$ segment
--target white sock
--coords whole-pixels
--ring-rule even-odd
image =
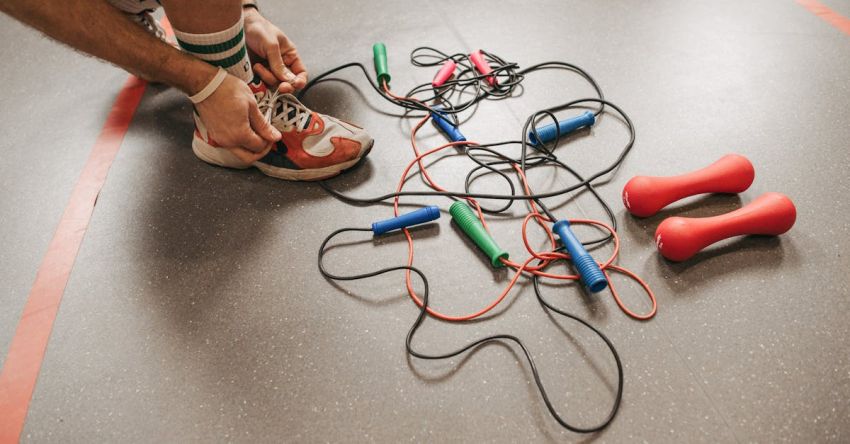
[[[180,46],[187,52],[215,66],[223,67],[228,73],[249,83],[254,79],[254,75],[247,52],[243,30],[243,19],[240,15],[239,20],[231,27],[222,31],[206,34],[194,34],[184,32],[174,29],[175,35]]]

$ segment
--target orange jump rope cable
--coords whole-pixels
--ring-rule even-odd
[[[550,219],[539,212],[533,201],[529,201],[531,210],[523,220],[522,229],[523,242],[531,257],[520,263],[503,260],[504,265],[514,268],[516,272],[501,294],[485,307],[475,312],[464,315],[448,315],[440,312],[430,306],[425,308],[430,316],[446,321],[459,322],[475,319],[489,312],[502,302],[524,272],[559,280],[578,280],[580,276],[566,274],[562,275],[549,273],[542,271],[555,260],[569,260],[569,255],[553,251],[558,248],[552,231],[544,222],[553,223]],[[613,264],[619,252],[620,239],[615,230],[603,222],[583,219],[569,219],[571,223],[594,225],[606,229],[611,234],[615,244],[613,253],[607,261],[599,264],[609,283],[609,287],[616,303],[624,313],[638,320],[646,320],[651,318],[657,313],[657,304],[655,296],[648,284],[633,272],[625,268]],[[417,165],[425,180],[432,189],[443,192],[447,191],[433,180],[422,161],[425,157],[452,146],[465,145],[474,146],[479,144],[469,141],[447,143],[421,154],[416,143],[416,134],[431,117],[427,114],[411,131],[410,141],[415,157],[406,167],[401,176],[396,192],[402,192],[412,166]],[[646,293],[651,303],[652,309],[644,314],[638,314],[626,307],[610,279],[609,269],[623,274],[638,282]],[[538,252],[531,247],[527,235],[527,224],[532,217],[545,232],[552,246],[552,251]],[[409,295],[416,305],[421,307],[423,303],[413,288],[409,269],[406,273],[406,285]],[[403,229],[408,245],[408,266],[412,266],[414,257],[413,239],[408,229]],[[384,90],[391,98],[413,102],[430,109],[427,105],[418,100],[393,94],[385,83]],[[519,165],[514,165],[527,196],[532,194],[525,175]],[[474,207],[484,227],[489,231],[480,206],[473,198],[465,199]],[[394,215],[399,216],[399,195],[394,198]],[[528,265],[535,259],[539,260],[540,264],[533,266]]]

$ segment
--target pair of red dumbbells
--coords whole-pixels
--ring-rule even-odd
[[[665,258],[674,261],[685,261],[708,246],[727,238],[744,235],[780,235],[790,230],[796,219],[796,208],[788,197],[779,193],[770,192],[762,195],[744,207],[723,215],[701,218],[669,217],[657,227],[655,238],[658,249]],[[671,203],[690,196],[707,193],[740,193],[749,188],[755,177],[753,165],[746,157],[735,154],[728,154],[709,166],[683,175],[666,177],[636,176],[627,183],[623,191],[623,202],[630,213],[639,217],[650,217]]]

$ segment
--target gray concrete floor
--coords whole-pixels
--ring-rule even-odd
[[[586,298],[573,286],[546,285],[547,297],[598,325],[620,348],[626,381],[622,410],[609,429],[589,438],[564,431],[549,417],[516,350],[492,345],[465,359],[434,363],[406,359],[403,338],[416,313],[398,275],[336,286],[320,277],[314,261],[321,238],[337,227],[366,224],[391,214],[386,206],[354,208],[330,198],[315,185],[279,182],[255,172],[235,172],[209,166],[194,158],[189,148],[192,128],[188,101],[173,89],[149,87],[99,199],[60,308],[22,438],[31,442],[152,441],[451,441],[850,442],[849,222],[850,39],[791,0],[750,2],[498,2],[289,2],[264,4],[264,11],[296,41],[313,74],[352,60],[371,63],[371,43],[386,41],[396,90],[429,80],[434,71],[410,67],[409,50],[424,43],[454,52],[483,47],[523,66],[554,59],[577,63],[595,76],[607,96],[630,113],[638,133],[634,152],[601,192],[616,210],[624,243],[620,264],[639,272],[658,293],[657,318],[644,324],[624,317],[608,294]],[[67,50],[2,16],[0,56],[3,60],[0,236],[7,242],[0,258],[0,350],[4,357],[34,277],[74,183],[125,75],[114,68]],[[614,368],[603,345],[573,322],[550,322],[524,281],[497,317],[467,326],[427,322],[418,341],[428,351],[448,350],[489,332],[517,333],[528,343],[558,408],[571,420],[589,425],[603,416],[613,397]],[[786,236],[729,241],[687,263],[674,265],[659,258],[651,238],[657,223],[670,214],[705,216],[731,210],[769,190],[788,194],[798,206],[798,222]],[[364,91],[334,81],[317,88],[305,100],[316,109],[364,124],[378,140],[368,163],[333,183],[362,196],[388,191],[411,155],[407,140],[410,123],[382,113],[394,111],[368,90],[354,71],[340,75]],[[648,220],[631,219],[618,201],[623,184],[634,174],[672,174],[707,164],[729,151],[748,155],[758,171],[754,186],[740,196],[698,197]],[[417,262],[432,278],[434,304],[457,313],[482,305],[510,276],[493,272],[462,242],[445,216],[438,225],[418,231]],[[574,77],[548,72],[528,76],[522,97],[483,105],[463,129],[469,137],[482,142],[517,138],[524,117],[535,110],[591,93]],[[609,118],[560,149],[559,155],[580,171],[593,171],[617,151],[627,135],[616,119]],[[405,247],[399,235],[334,250],[328,264],[339,270],[354,271],[403,262]],[[522,255],[517,218],[493,221],[495,234],[514,255]],[[584,195],[559,207],[561,216],[601,216]],[[459,187],[463,161],[443,162],[434,171],[443,183]],[[570,182],[568,177],[546,172],[532,179],[538,188]],[[627,302],[645,308],[637,288],[617,278]],[[423,144],[437,145],[443,138],[430,128],[423,133]],[[837,11],[849,16],[850,4],[826,0]],[[448,207],[445,199],[410,200]]]

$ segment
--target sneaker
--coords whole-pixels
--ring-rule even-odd
[[[241,169],[255,167],[267,175],[285,180],[308,181],[327,179],[355,166],[372,148],[374,141],[364,129],[332,117],[311,111],[291,94],[281,94],[276,91],[267,91],[264,84],[258,82],[259,86],[251,84],[261,110],[272,125],[281,132],[282,138],[263,159],[247,164],[228,150],[223,149],[210,138],[198,114],[194,113],[196,127],[192,145],[195,156],[208,163],[225,167]]]

